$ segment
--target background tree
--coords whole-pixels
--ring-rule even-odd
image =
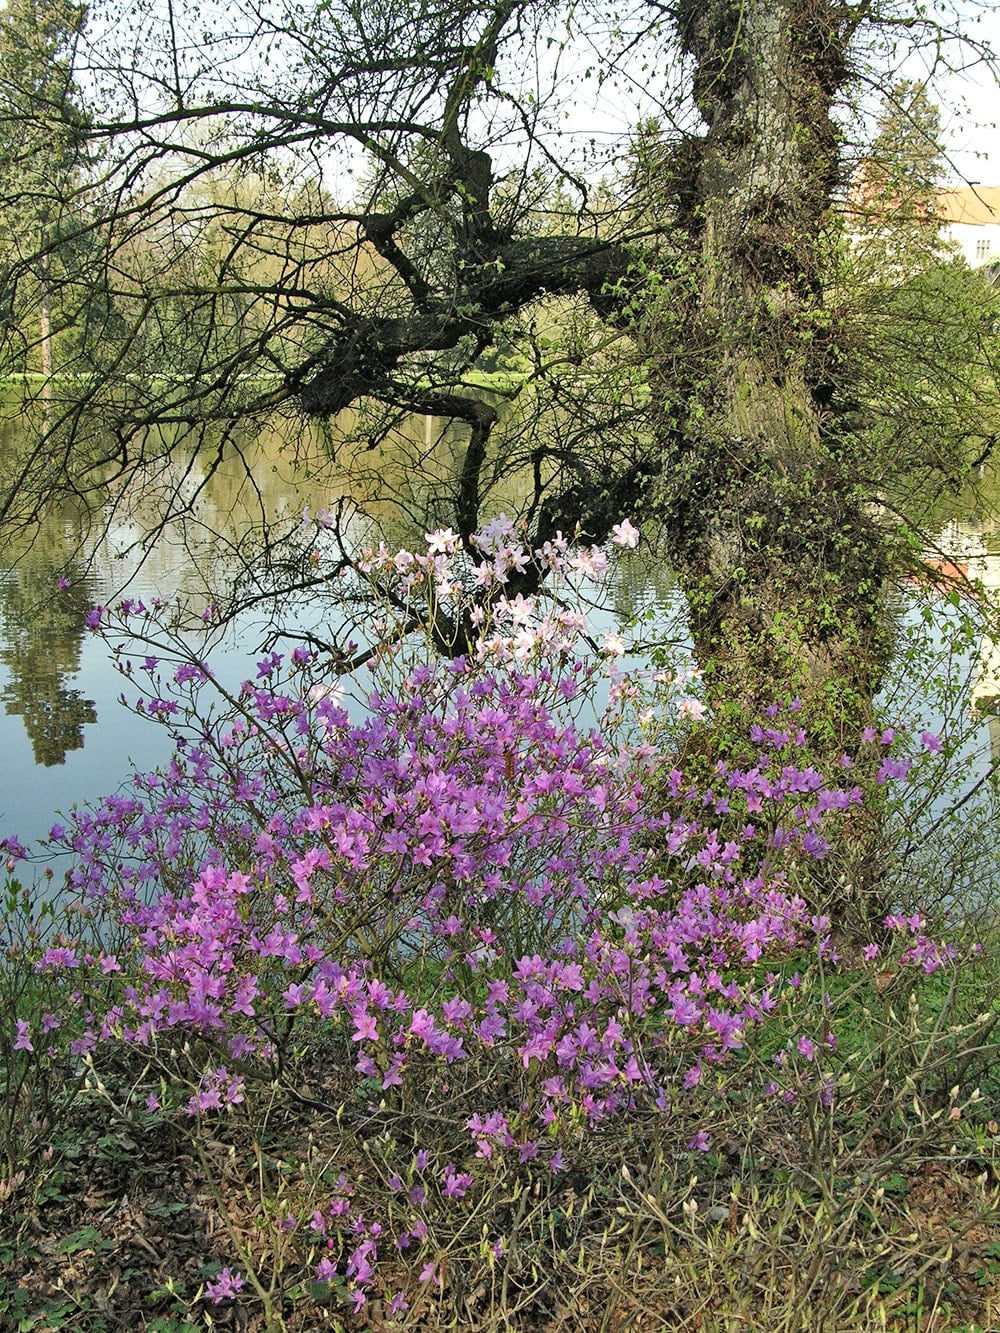
[[[857,468],[862,487],[919,531],[923,515],[934,515],[942,490],[957,492],[991,455],[996,433],[1000,357],[998,293],[984,270],[971,271],[940,227],[937,195],[947,176],[947,158],[941,139],[940,111],[923,84],[902,80],[886,94],[873,141],[853,175],[847,210],[848,236],[827,298],[840,323],[841,414],[858,439]]]
[[[873,140],[855,172],[849,197],[848,222],[854,244],[855,263],[866,266],[874,278],[906,276],[934,261],[943,261],[949,250],[939,224],[937,196],[947,177],[946,155],[943,147],[940,108],[929,96],[924,84],[902,79],[886,94]]]
[[[79,225],[71,205],[82,162],[85,128],[75,97],[73,63],[84,20],[84,7],[65,0],[11,0],[0,14],[0,119],[4,128],[0,149],[0,177],[3,181],[3,207],[0,222],[0,244],[7,253],[9,281],[4,294],[7,317],[15,329],[14,350],[23,367],[51,377],[54,366],[53,306],[76,252],[73,236]],[[76,321],[80,311],[57,309],[56,324],[66,329]]]

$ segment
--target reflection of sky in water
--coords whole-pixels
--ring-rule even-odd
[[[7,697],[12,682],[9,667],[0,663],[0,693],[6,704],[0,719],[0,830],[4,834],[16,832],[24,842],[44,835],[52,824],[54,812],[116,790],[135,766],[144,770],[163,762],[171,753],[171,741],[163,728],[132,713],[118,701],[122,692],[131,700],[143,692],[144,679],[126,680],[116,669],[102,640],[86,632],[80,642],[78,670],[63,680],[63,693],[76,696],[88,705],[81,731],[82,745],[66,747],[63,761],[39,763],[23,716],[13,711]],[[245,649],[240,648],[238,627],[211,657],[221,678],[234,685],[253,671]],[[139,594],[149,596],[149,589],[136,589]]]
[[[81,695],[95,704],[97,724],[84,726],[84,747],[68,751],[63,764],[44,766],[36,764],[28,734],[20,716],[6,713],[0,717],[0,828],[5,833],[16,833],[26,842],[44,835],[53,822],[53,812],[103,792],[114,791],[128,774],[130,758],[143,767],[152,767],[169,753],[165,734],[129,714],[117,701],[123,683],[109,661],[103,644],[96,640],[85,640],[79,670],[71,682]],[[0,676],[0,687],[6,688],[7,681]]]

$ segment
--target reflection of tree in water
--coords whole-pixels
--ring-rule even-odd
[[[8,714],[21,715],[34,752],[35,762],[47,766],[65,763],[66,751],[83,748],[83,726],[97,721],[96,705],[64,682],[78,671],[85,618],[91,604],[83,580],[65,588],[58,587],[53,567],[26,562],[0,579],[0,611],[3,633],[0,661],[11,676],[1,696]]]

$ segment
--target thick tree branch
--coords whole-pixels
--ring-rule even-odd
[[[488,343],[491,326],[519,311],[539,297],[586,292],[600,313],[611,312],[617,300],[612,288],[627,280],[633,257],[626,248],[570,237],[539,237],[497,245],[493,262],[463,270],[464,288],[454,301],[442,306],[431,303],[404,318],[359,317],[352,321],[345,318],[343,330],[287,377],[281,397],[295,397],[307,415],[331,417],[359,398],[385,385],[390,374],[407,355],[453,349],[469,334]]]

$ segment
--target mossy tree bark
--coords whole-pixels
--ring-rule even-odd
[[[837,133],[830,111],[848,78],[847,52],[860,9],[810,0],[685,0],[676,11],[681,42],[696,64],[695,93],[707,130],[678,163],[678,187],[691,294],[667,347],[656,347],[656,320],[651,322],[651,359],[660,407],[658,429],[663,465],[660,504],[670,552],[690,603],[693,638],[715,699],[750,716],[788,690],[812,696],[814,725],[836,745],[855,732],[883,672],[889,651],[882,596],[889,565],[887,539],[861,496],[836,401],[838,338],[823,300],[838,224],[831,211],[841,172]]]

